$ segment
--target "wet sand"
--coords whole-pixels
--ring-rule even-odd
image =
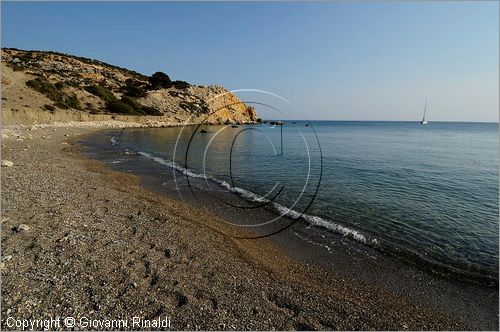
[[[498,328],[498,290],[450,281],[426,273],[338,235],[338,245],[327,250],[300,238],[305,230],[298,224],[272,238],[240,239],[255,236],[255,231],[230,225],[223,220],[241,220],[242,216],[224,209],[216,210],[190,201],[182,202],[158,187],[159,182],[147,172],[137,175],[112,170],[104,163],[83,158],[73,143],[95,129],[46,128],[20,134],[23,138],[2,139],[2,158],[14,162],[12,167],[2,167],[2,257],[11,256],[2,267],[2,327],[7,330],[6,318],[10,316],[21,319],[57,316],[91,317],[95,319],[139,316],[147,318],[170,316],[173,329],[307,329],[450,330]],[[19,224],[26,224],[30,229],[18,230]]]

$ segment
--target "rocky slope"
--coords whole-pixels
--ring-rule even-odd
[[[207,123],[211,124],[248,123],[256,122],[258,118],[254,109],[246,105],[237,97],[221,86],[204,86],[192,85],[183,81],[171,81],[166,74],[159,72],[149,77],[133,71],[111,65],[95,60],[52,52],[38,51],[26,51],[2,48],[2,120],[4,125],[17,124],[44,124],[57,122],[90,121],[106,123],[110,121],[124,121],[134,125],[159,126],[189,123]]]

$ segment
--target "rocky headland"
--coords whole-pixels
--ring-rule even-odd
[[[47,51],[26,51],[2,48],[2,119],[4,125],[31,125],[64,124],[83,125],[97,127],[117,126],[124,127],[153,127],[189,124],[234,124],[253,123],[259,121],[255,109],[245,104],[236,96],[221,86],[203,86],[190,84],[184,81],[172,80],[167,74],[160,72],[148,76],[96,60]]]

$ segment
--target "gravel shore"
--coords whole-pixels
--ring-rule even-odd
[[[47,319],[55,316],[98,319],[131,319],[135,316],[145,319],[169,317],[172,329],[239,330],[299,329],[356,330],[461,330],[470,328],[466,323],[452,319],[443,313],[413,303],[408,299],[357,280],[338,275],[294,261],[267,239],[240,240],[224,235],[244,232],[231,227],[209,212],[148,191],[139,185],[137,177],[111,171],[100,164],[80,157],[73,142],[78,136],[97,130],[93,128],[45,128],[25,129],[7,132],[2,138],[2,161],[12,161],[10,165],[2,165],[2,302],[2,329],[16,329],[7,325],[7,319]],[[139,329],[130,325],[124,329]]]

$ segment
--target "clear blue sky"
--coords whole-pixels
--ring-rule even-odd
[[[393,2],[367,3],[170,3],[166,2],[134,3],[117,2],[105,3],[26,3],[2,2],[2,46],[26,49],[53,50],[97,59],[148,74],[161,70],[173,78],[200,84],[220,84],[230,89],[251,88],[271,91],[293,101],[309,119],[414,120],[421,116],[425,95],[429,96],[429,120],[484,121],[499,121],[499,39],[498,2],[475,2],[425,2],[415,3]]]

